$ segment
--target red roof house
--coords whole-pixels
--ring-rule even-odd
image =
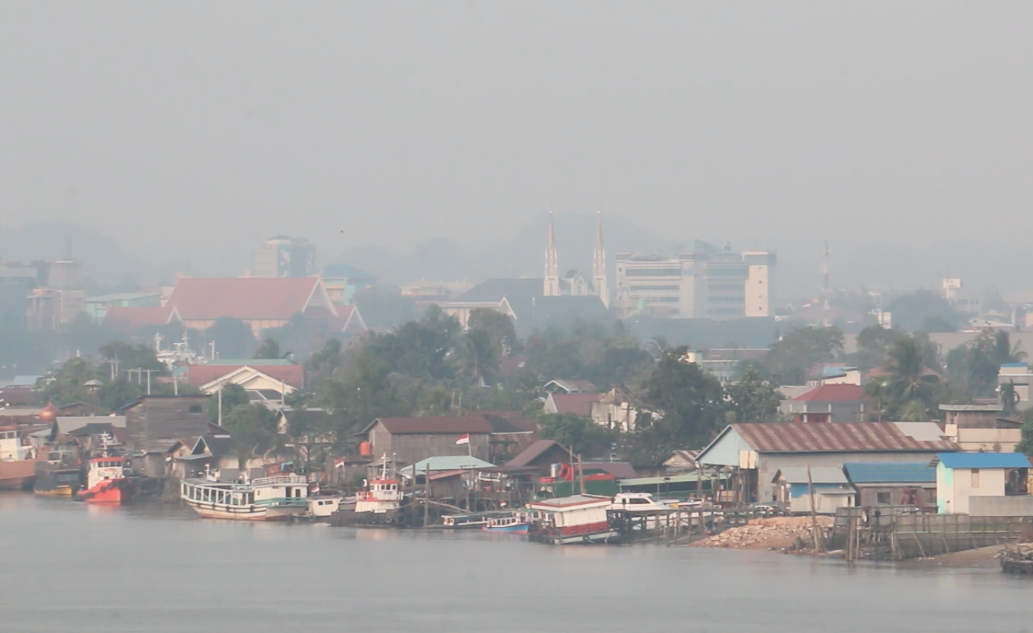
[[[166,304],[174,307],[185,325],[190,328],[207,329],[219,318],[237,318],[248,324],[256,336],[260,336],[262,330],[284,326],[295,314],[307,312],[310,308],[324,308],[331,316],[338,317],[337,309],[331,301],[319,277],[293,278],[193,278],[185,277],[178,280]]]
[[[111,330],[126,332],[132,332],[148,326],[161,326],[180,320],[179,314],[173,306],[168,305],[157,307],[108,307],[100,325]]]
[[[279,364],[271,365],[263,364],[261,359],[256,359],[254,364],[226,365],[191,365],[187,367],[187,382],[191,385],[201,388],[207,393],[217,392],[222,383],[237,383],[246,389],[279,389],[284,386],[296,389],[304,389],[304,369],[302,365]]]
[[[816,387],[792,399],[783,401],[780,406],[782,413],[791,415],[796,423],[864,422],[870,400],[860,385],[846,384],[829,384]]]
[[[545,413],[558,414],[562,414],[569,413],[585,417],[591,417],[592,413],[592,404],[599,401],[603,395],[598,393],[552,393],[546,399],[544,407]]]

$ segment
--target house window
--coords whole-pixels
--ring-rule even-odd
[[[891,496],[889,492],[877,492],[877,504],[882,505],[891,505]]]
[[[971,488],[975,489],[980,487],[980,473],[979,469],[971,469]]]
[[[199,405],[194,404],[196,405],[190,405],[189,410],[190,413],[201,413],[203,408]]]

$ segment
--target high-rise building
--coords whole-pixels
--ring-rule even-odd
[[[560,296],[559,272],[558,263],[558,255],[555,240],[553,218],[552,212],[549,213],[549,223],[547,249],[545,255],[545,263],[543,289],[543,296]]]
[[[305,239],[280,235],[268,239],[264,247],[256,250],[254,254],[254,268],[251,275],[258,277],[300,278],[314,275],[316,271],[316,257],[315,246]]]
[[[601,213],[597,213],[597,230],[596,243],[593,255],[593,283],[595,291],[605,306],[609,308],[610,302],[609,291],[607,279],[607,266],[605,250],[603,243],[603,238],[601,218]]]
[[[720,250],[700,244],[695,250],[670,257],[619,252],[616,257],[616,305],[622,317],[638,314],[647,314],[667,318],[695,318],[726,319],[770,316],[770,270],[774,263],[774,255],[766,251],[733,252],[728,248]]]

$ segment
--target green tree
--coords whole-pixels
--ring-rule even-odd
[[[249,404],[250,400],[246,391],[242,386],[232,383],[222,385],[221,392],[222,413],[224,422],[227,416],[230,411],[238,407]],[[209,404],[208,409],[210,421],[214,423],[219,419],[219,410],[220,394],[217,392],[209,396]]]
[[[703,446],[712,439],[724,419],[724,403],[722,387],[716,378],[704,373],[696,364],[685,361],[688,348],[682,347],[666,351],[643,385],[643,410],[659,413],[660,418],[655,420],[648,414],[639,416],[636,422],[636,431],[630,445],[630,453],[635,464],[655,465],[667,458],[672,450]]]
[[[411,414],[411,410],[389,378],[387,368],[374,357],[360,350],[349,362],[349,366],[344,369],[341,376],[327,381],[316,391],[313,404],[330,410],[334,416],[339,440],[360,431],[376,418]]]
[[[921,421],[928,420],[942,401],[944,391],[941,387],[938,375],[929,371],[925,363],[927,354],[920,339],[912,336],[899,341],[890,349],[888,363],[889,375],[874,379],[866,387],[866,392],[877,402],[877,406],[893,419],[900,420]]]
[[[901,295],[893,299],[887,309],[892,313],[894,324],[902,329],[909,331],[920,331],[924,327],[935,327],[937,331],[955,331],[962,320],[961,315],[954,311],[947,300],[930,290],[926,289],[920,289],[913,292]]]
[[[231,433],[234,453],[237,456],[242,470],[250,458],[268,453],[283,446],[283,438],[277,434],[277,415],[262,404],[243,404],[235,407],[225,415],[223,426]]]
[[[857,337],[857,345],[858,349],[851,361],[863,372],[882,366],[886,363],[889,349],[908,334],[899,330],[884,328],[879,325],[873,325],[862,330]]]
[[[86,358],[76,357],[70,359],[58,370],[50,375],[40,393],[41,403],[51,402],[57,405],[62,405],[77,402],[96,402],[96,398],[91,392],[91,388],[86,383],[108,377]]]
[[[772,344],[766,362],[770,375],[777,384],[804,384],[807,372],[815,364],[832,362],[842,354],[844,342],[842,331],[836,327],[822,327],[808,326],[792,329],[779,340]]]
[[[113,411],[133,401],[145,393],[145,389],[139,385],[131,382],[122,376],[113,381],[109,381],[97,390],[97,397],[101,406],[106,410]]]
[[[255,352],[252,358],[259,359],[270,359],[277,360],[283,358],[279,343],[273,338],[267,337]]]
[[[775,388],[759,373],[755,367],[747,366],[740,380],[727,388],[728,401],[736,422],[744,423],[753,422],[768,422],[776,420],[779,404],[782,399],[781,393]]]
[[[355,294],[353,301],[359,308],[364,320],[369,327],[377,329],[386,329],[400,326],[405,323],[416,319],[419,314],[417,305],[414,299],[402,296],[398,288],[386,287],[374,287],[362,290]]]
[[[479,329],[470,329],[460,337],[456,357],[457,364],[460,371],[472,384],[482,386],[492,384],[500,366],[502,351],[501,345],[493,340],[487,331]]]
[[[598,446],[609,448],[613,443],[614,435],[607,429],[595,423],[590,418],[569,414],[543,414],[538,417],[542,438],[555,441],[568,450],[572,450],[575,456],[591,452],[592,448]]]
[[[141,369],[155,372],[155,375],[169,375],[166,365],[158,360],[154,349],[146,345],[140,344],[132,344],[120,341],[108,341],[97,350],[106,361],[117,361],[120,372],[130,369]]]
[[[214,342],[217,353],[223,358],[248,358],[255,347],[255,340],[250,327],[239,319],[225,317],[216,320],[205,332],[206,340]]]
[[[483,308],[473,308],[470,313],[467,325],[469,331],[485,331],[493,347],[498,347],[502,356],[508,356],[520,351],[521,347],[513,322],[509,317],[493,309]]]

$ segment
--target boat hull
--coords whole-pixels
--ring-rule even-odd
[[[256,521],[263,521],[267,520],[267,508],[263,507],[255,506],[244,507],[240,506],[224,506],[212,504],[202,504],[200,505],[188,504],[200,517],[214,519]]]
[[[77,500],[89,503],[118,505],[128,502],[131,497],[128,481],[124,479],[115,479],[113,480],[106,480],[99,482],[89,489],[78,492],[73,496]]]
[[[60,485],[54,488],[43,490],[37,488],[34,490],[34,494],[44,496],[71,497],[76,492],[71,485]]]
[[[557,545],[597,543],[604,543],[616,539],[619,535],[618,531],[610,528],[608,523],[604,522],[558,528],[552,527],[544,529],[540,528],[532,529],[529,533],[531,540],[539,542]]]
[[[330,526],[338,527],[363,526],[407,527],[410,518],[408,513],[396,509],[383,512],[358,512],[351,510],[340,510],[332,514],[329,519]]]
[[[14,461],[0,461],[0,490],[30,490],[33,486],[36,480],[35,461],[31,460],[18,460]]]

